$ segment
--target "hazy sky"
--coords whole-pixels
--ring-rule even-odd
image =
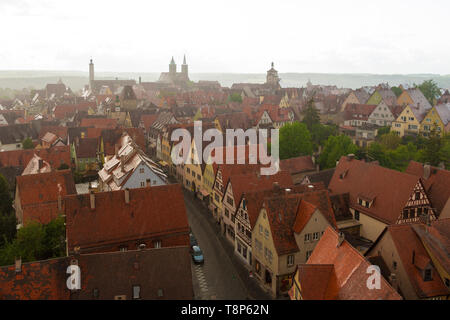
[[[273,60],[278,72],[367,73],[429,73],[450,74],[450,49],[448,15],[450,11],[450,0],[339,0],[292,0],[253,1],[217,0],[57,0],[0,0],[0,28],[1,32],[0,69],[78,70],[87,72],[89,57],[94,59],[96,71],[162,72],[167,70],[172,54],[179,65],[185,52],[191,72],[265,73]]]

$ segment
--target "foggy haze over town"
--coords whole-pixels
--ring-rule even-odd
[[[182,55],[187,54],[192,73],[260,73],[274,60],[280,73],[303,73],[450,74],[450,42],[442,40],[442,32],[449,29],[446,24],[450,3],[444,0],[431,1],[432,5],[424,6],[422,1],[393,1],[383,0],[371,2],[351,0],[337,1],[249,1],[137,1],[76,0],[64,1],[1,0],[0,4],[2,35],[3,46],[0,52],[0,70],[68,70],[83,71],[88,58],[96,59],[99,72],[160,72],[165,69],[172,54],[181,64]]]

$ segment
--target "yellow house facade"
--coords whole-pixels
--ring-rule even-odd
[[[424,136],[428,136],[432,130],[436,130],[437,133],[442,136],[444,134],[446,126],[447,123],[444,123],[440,116],[438,108],[447,108],[445,105],[443,106],[435,106],[430,110],[427,113],[421,123],[420,128],[421,132]],[[446,111],[449,113],[450,115],[450,111]]]
[[[195,143],[195,139],[192,139],[190,151],[188,157],[191,163],[184,165],[184,176],[185,188],[195,193],[202,193],[203,180],[202,178],[203,174],[204,164],[200,164],[200,160],[202,160],[198,158],[203,155],[198,155],[197,147]]]
[[[402,137],[406,134],[419,134],[420,130],[421,123],[417,116],[408,104],[399,115],[392,123],[391,130],[399,134],[400,137]]]

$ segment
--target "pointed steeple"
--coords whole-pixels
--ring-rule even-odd
[[[184,54],[183,64],[186,65],[186,57]]]
[[[170,63],[171,64],[175,64],[174,58],[173,55]]]

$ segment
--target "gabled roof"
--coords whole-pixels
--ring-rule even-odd
[[[317,190],[297,194],[283,193],[265,199],[264,206],[267,212],[269,222],[275,247],[279,256],[285,254],[298,251],[298,247],[293,232],[300,233],[308,222],[312,215],[316,210],[312,211],[312,207],[319,209],[320,213],[325,217],[332,227],[337,228],[331,204],[327,190]],[[308,204],[301,205],[301,201],[306,201]]]
[[[396,104],[397,98],[397,97],[394,92],[390,89],[377,89],[376,91],[379,93],[382,98],[382,99],[388,106],[392,106]]]
[[[444,126],[445,126],[450,123],[450,103],[445,103],[447,104],[441,104],[436,106],[435,108]]]
[[[287,171],[280,171],[274,175],[270,175],[262,176],[255,171],[251,171],[247,173],[237,174],[232,174],[227,185],[225,185],[225,191],[230,184],[231,184],[234,200],[236,204],[239,204],[243,194],[248,190],[255,191],[259,191],[272,189],[276,183],[280,188],[288,188],[293,186],[292,179],[290,175]]]
[[[75,143],[75,151],[78,159],[79,158],[95,158],[97,157],[98,145],[98,138],[81,138],[83,139],[78,139]]]
[[[335,168],[331,168],[331,169],[322,170],[318,172],[310,173],[309,173],[305,176],[308,178],[309,182],[314,183],[322,182],[327,188],[334,174],[335,170]]]
[[[430,167],[430,177],[424,177],[424,166],[420,163],[411,160],[405,172],[416,176],[417,177],[422,177],[425,190],[431,202],[433,208],[434,208],[438,217],[439,215],[450,198],[450,171],[434,167]]]
[[[376,290],[371,290],[366,286],[368,276],[367,270],[371,263],[367,260],[354,248],[345,240],[339,246],[339,236],[337,232],[329,226],[325,231],[307,262],[306,266],[327,265],[332,265],[334,276],[328,274],[328,283],[317,287],[311,282],[300,283],[302,290],[301,295],[308,297],[320,295],[326,299],[343,300],[397,300],[401,299],[400,295],[394,290],[384,278],[381,278],[381,288]],[[312,272],[318,272],[318,268],[312,267]],[[305,265],[299,265],[300,270]],[[326,284],[327,288],[323,293]],[[322,272],[325,277],[327,275]]]
[[[38,138],[38,133],[32,125],[28,124],[12,124],[14,125],[0,126],[0,144],[17,144],[22,143],[23,140],[27,138],[34,140]]]
[[[76,194],[76,190],[71,170],[62,170],[60,171],[54,171],[46,173],[41,173],[18,176],[16,179],[16,185],[17,191],[20,197],[20,204],[23,211],[23,223],[25,224],[31,220],[35,220],[43,223],[47,223],[56,217],[59,214],[57,205],[58,197],[72,194]]]
[[[304,172],[313,171],[315,170],[315,166],[312,160],[312,156],[301,156],[295,158],[285,159],[280,161],[280,169],[288,171],[291,174],[295,174]]]
[[[96,117],[94,118],[83,118],[81,121],[80,126],[83,127],[92,127],[104,129],[114,129],[118,127],[117,121],[116,119],[106,118],[100,118]]]
[[[17,150],[0,152],[0,167],[25,167],[34,156],[35,154],[40,157],[54,167],[57,168],[63,163],[64,163],[70,166],[71,162],[70,150],[69,146],[54,146],[47,149],[35,149]]]
[[[434,266],[431,263],[430,265],[433,270],[433,279],[430,281],[424,281],[422,275],[422,270],[419,269],[425,267],[431,261],[429,256],[420,239],[416,234],[415,230],[419,231],[422,230],[419,224],[408,224],[404,225],[389,225],[386,232],[389,232],[402,262],[403,267],[417,295],[421,298],[427,298],[437,296],[450,294],[449,289],[445,287]],[[414,263],[412,257],[414,252]]]
[[[148,237],[162,237],[166,235],[187,232],[189,228],[182,190],[179,184],[148,187],[128,190],[129,194],[129,203],[125,202],[125,190],[112,191],[95,193],[95,209],[90,208],[90,194],[69,196],[65,197],[65,211],[67,222],[67,229],[68,245],[71,251],[75,246],[86,248],[125,241],[142,239]]]
[[[340,159],[328,188],[332,194],[350,193],[350,206],[362,212],[387,224],[391,224],[396,222],[414,189],[415,185],[420,182],[419,178],[409,174],[385,168],[373,163],[369,163],[344,156]],[[363,207],[358,204],[358,197],[370,198],[373,202],[370,208]]]
[[[334,266],[331,264],[303,264],[297,266],[296,276],[298,276],[298,280],[302,288],[300,293],[303,300],[324,300],[337,299],[339,289],[337,283],[336,274],[334,270]]]
[[[366,91],[362,89],[360,89],[352,91],[358,100],[360,104],[365,104],[368,100],[370,96],[367,91]]]
[[[345,108],[344,111],[344,119],[347,120],[356,120],[367,121],[372,112],[376,109],[377,105],[358,104],[354,104],[348,103]]]
[[[428,110],[432,108],[431,104],[428,101],[419,88],[413,88],[411,89],[406,90],[409,95],[413,101],[414,105],[415,106],[420,108],[418,109],[423,109]]]
[[[32,174],[50,172],[52,169],[49,163],[40,157],[35,154],[23,171],[22,175]]]
[[[15,266],[8,266],[0,267],[0,300],[88,300],[92,299],[107,300],[113,300],[116,295],[126,295],[126,299],[131,299],[132,285],[141,285],[141,299],[181,299],[186,300],[193,299],[193,289],[189,250],[188,246],[164,248],[105,253],[83,254],[28,263],[22,263],[20,273],[16,273]],[[72,259],[76,259],[81,271],[82,289],[71,293],[66,284],[68,276],[66,272],[68,267],[71,263]],[[98,299],[93,296],[94,288],[98,293]],[[163,297],[158,296],[158,289],[162,289]]]

